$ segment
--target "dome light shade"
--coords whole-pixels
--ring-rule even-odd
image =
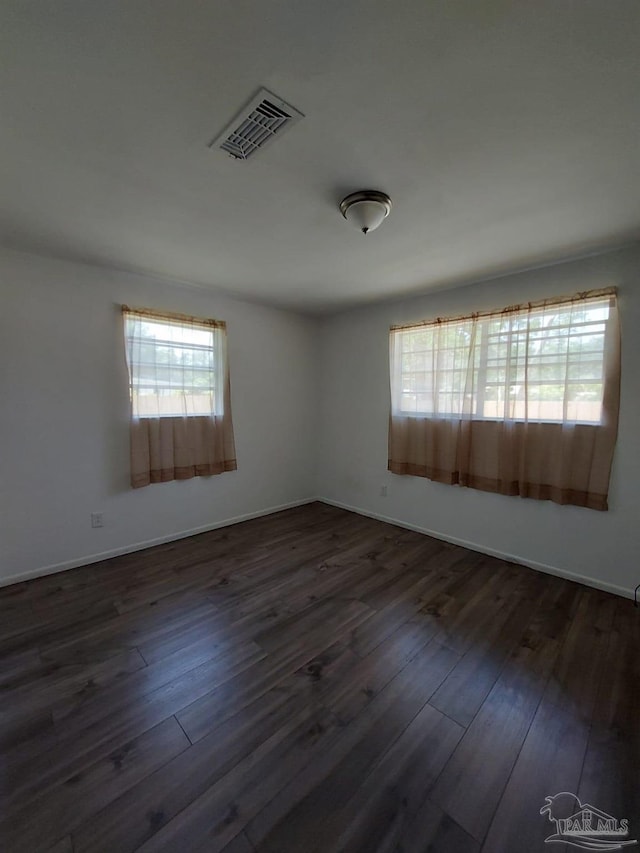
[[[387,194],[372,190],[365,190],[352,193],[343,199],[340,205],[340,209],[345,219],[355,225],[362,233],[366,234],[378,228],[383,221],[388,215],[392,206],[391,200]]]

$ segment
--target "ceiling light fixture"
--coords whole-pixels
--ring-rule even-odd
[[[385,193],[373,190],[365,190],[355,192],[345,197],[340,204],[340,210],[344,218],[355,225],[362,233],[366,234],[378,228],[391,211],[392,203],[390,197]]]

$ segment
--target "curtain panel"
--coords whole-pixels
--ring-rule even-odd
[[[606,510],[611,465],[617,435],[620,381],[620,337],[615,289],[606,289],[457,318],[391,328],[390,337],[391,412],[389,426],[389,470],[399,475],[412,475],[487,491]]]
[[[124,322],[126,353],[130,387],[130,451],[132,488],[139,488],[150,484],[223,473],[237,468],[231,410],[229,369],[227,355],[226,326],[224,322],[122,306]]]

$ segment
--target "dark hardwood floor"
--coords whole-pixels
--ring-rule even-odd
[[[0,590],[1,801],[0,848],[5,853],[171,851],[243,853],[393,853],[522,853],[562,847],[543,843],[555,826],[540,811],[546,797],[566,791],[630,824],[630,838],[640,838],[640,615],[629,601],[321,504],[314,504]]]

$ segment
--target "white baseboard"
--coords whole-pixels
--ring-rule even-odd
[[[0,578],[0,587],[98,562],[127,553],[131,553],[151,547],[217,529],[318,501],[339,508],[427,535],[465,548],[526,566],[535,570],[560,577],[627,598],[633,599],[635,591],[620,586],[528,559],[523,556],[501,551],[398,519],[323,497],[311,497],[221,520],[195,528],[140,542],[27,571],[22,573]]]
[[[317,497],[318,501],[326,504],[427,535],[465,548],[529,567],[536,570],[627,598],[634,599],[634,590],[623,587],[553,566],[531,560],[523,556],[501,551],[463,539],[455,537],[398,519],[323,497]]]
[[[131,544],[86,556],[34,569],[29,571],[0,578],[0,587],[9,585],[87,565],[125,554],[134,552],[169,542],[178,540],[245,521],[279,512],[288,509],[314,502],[319,499],[311,497],[221,520],[202,526],[156,538]]]

